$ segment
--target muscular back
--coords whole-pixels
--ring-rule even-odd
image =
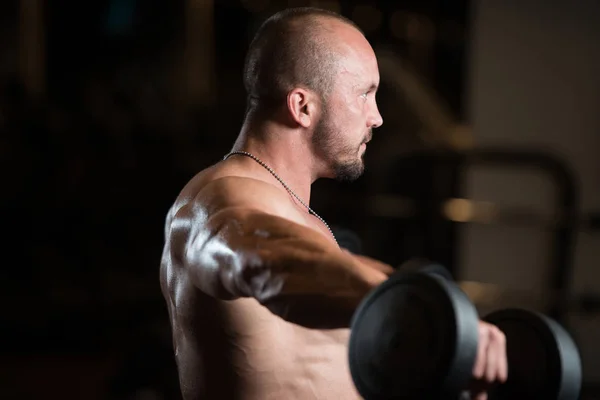
[[[338,248],[325,227],[296,204],[286,191],[259,171],[244,170],[222,163],[199,174],[183,189],[168,214],[165,229],[165,243],[161,266],[161,285],[168,307],[173,333],[173,342],[184,399],[234,399],[353,398],[357,396],[347,371],[346,352],[349,318],[363,295],[386,276],[374,268],[365,268],[351,256]]]

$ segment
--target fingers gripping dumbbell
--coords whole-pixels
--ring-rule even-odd
[[[429,264],[408,271],[401,270],[369,294],[363,301],[354,315],[349,345],[349,363],[353,380],[360,394],[367,400],[394,399],[457,399],[470,384],[477,354],[479,317],[473,304],[462,290],[456,285],[443,267]],[[581,364],[578,350],[568,333],[556,322],[540,314],[524,310],[511,309],[492,313],[483,319],[505,332],[508,366],[508,380],[488,391],[489,399],[507,399],[534,398],[572,400],[577,399],[581,384]]]

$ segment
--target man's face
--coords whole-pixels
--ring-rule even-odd
[[[341,70],[337,76],[332,90],[327,99],[322,101],[321,117],[315,128],[313,136],[313,144],[317,155],[323,160],[330,170],[331,175],[338,180],[354,180],[361,176],[364,170],[363,156],[366,150],[366,143],[372,138],[372,129],[380,126],[383,122],[377,107],[375,96],[379,80],[379,76],[376,58],[368,42],[362,37],[363,43],[355,44],[344,52]]]

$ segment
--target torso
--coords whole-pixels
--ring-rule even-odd
[[[254,299],[244,298],[228,301],[217,300],[203,293],[192,284],[185,269],[169,256],[169,237],[167,228],[165,249],[161,267],[161,281],[169,310],[173,332],[173,340],[183,396],[185,400],[208,399],[226,400],[231,399],[255,400],[284,399],[327,399],[344,400],[360,398],[355,389],[349,373],[347,357],[347,344],[350,331],[346,329],[322,330],[310,329],[290,323],[273,314]],[[194,178],[182,192],[171,213],[186,203],[208,182],[227,176],[228,172],[216,167]],[[286,215],[290,219],[315,229],[333,241],[327,228],[316,218],[298,208],[297,215]]]

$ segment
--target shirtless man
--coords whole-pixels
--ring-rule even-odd
[[[384,281],[393,270],[389,265],[341,250],[325,222],[307,207],[312,183],[319,178],[356,179],[364,170],[362,158],[373,130],[383,123],[374,98],[380,79],[375,54],[362,33],[349,21],[336,14],[308,8],[283,11],[265,22],[249,48],[244,77],[249,100],[246,118],[232,151],[224,160],[199,173],[185,187],[166,216],[165,243],[161,269],[161,286],[168,306],[182,393],[185,399],[245,400],[324,399],[346,400],[360,398],[350,376],[347,357],[350,319],[358,304],[370,290]],[[503,335],[494,326],[480,322],[480,350],[474,373],[477,382],[495,382],[506,379],[507,370]]]

